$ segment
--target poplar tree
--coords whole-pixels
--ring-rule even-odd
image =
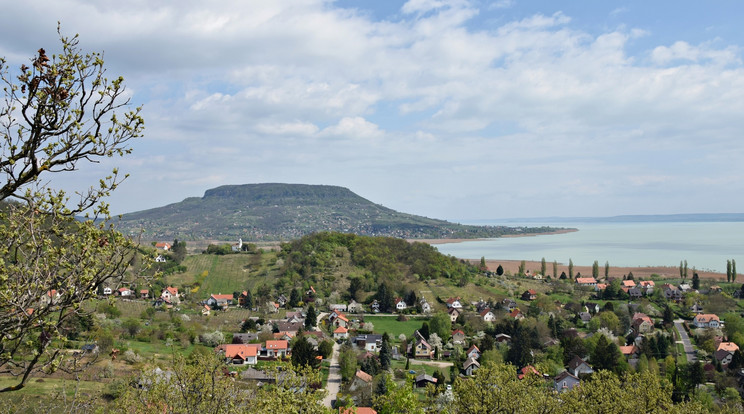
[[[544,278],[546,275],[547,270],[546,261],[544,257],[543,257],[541,260],[541,274]]]
[[[574,271],[574,266],[572,260],[573,259],[569,259],[569,263],[568,267],[569,273],[568,275],[569,279],[573,280],[574,276],[573,269]]]
[[[592,270],[592,275],[595,280],[599,278],[599,265],[597,260],[596,259],[593,263]]]
[[[732,271],[731,264],[731,260],[727,260],[726,271],[727,278],[727,282],[731,282],[732,276],[731,269]]]
[[[604,271],[605,279],[608,279],[609,277],[609,272],[610,266],[608,261],[607,260],[604,267]]]

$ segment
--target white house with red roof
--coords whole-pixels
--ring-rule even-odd
[[[696,315],[693,320],[693,325],[697,328],[720,328],[720,320],[718,316],[714,314],[701,314]]]
[[[597,280],[592,277],[580,277],[575,279],[575,281],[578,286],[596,286],[597,284]]]
[[[213,309],[221,308],[224,309],[233,303],[234,298],[232,294],[212,294],[205,304],[209,305]]]
[[[289,353],[288,340],[267,340],[265,344],[265,348],[266,356],[275,358],[286,357]]]
[[[180,296],[177,288],[175,287],[166,287],[162,292],[160,297],[164,299],[166,301],[172,303],[176,303],[180,302]]]
[[[484,321],[487,322],[492,322],[496,320],[496,316],[495,315],[490,309],[491,308],[487,308],[482,311],[479,314]]]
[[[260,344],[224,344],[217,347],[217,351],[223,351],[226,361],[233,364],[254,365],[257,363],[258,356],[260,352],[261,346]]]
[[[395,301],[395,306],[396,310],[401,311],[407,309],[407,305],[405,301],[401,298],[396,298]]]
[[[171,244],[167,242],[158,242],[155,244],[155,248],[157,249],[161,249],[167,251],[171,249]]]
[[[333,335],[334,339],[344,339],[348,338],[348,329],[342,326],[338,326],[333,332]]]
[[[460,301],[460,297],[456,297],[458,298],[449,298],[446,302],[448,308],[462,309],[462,305]]]

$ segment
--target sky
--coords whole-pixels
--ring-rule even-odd
[[[274,182],[343,186],[369,200],[403,212],[456,221],[522,217],[744,212],[744,41],[744,2],[655,1],[385,0],[160,1],[0,0],[0,53],[14,69],[27,62],[39,47],[58,53],[57,21],[65,35],[78,34],[83,51],[103,51],[108,77],[123,76],[132,105],[141,106],[146,125],[144,136],[132,144],[133,154],[81,167],[79,171],[45,178],[50,185],[79,192],[116,167],[130,176],[107,200],[116,214],[148,209],[203,195],[205,190],[223,185]]]

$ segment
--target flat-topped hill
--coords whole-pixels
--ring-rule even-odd
[[[464,238],[497,237],[509,234],[547,232],[555,229],[545,227],[528,229],[502,226],[470,226],[398,212],[367,200],[346,188],[336,186],[268,183],[263,184],[229,185],[207,190],[202,198],[190,197],[180,202],[161,207],[123,215],[119,228],[126,233],[139,234],[142,230],[144,239],[174,239],[196,240],[205,239],[228,240],[240,238],[247,241],[290,240],[319,231],[335,231],[363,235],[386,236],[405,238]]]

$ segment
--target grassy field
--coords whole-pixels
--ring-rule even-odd
[[[275,263],[276,253],[268,252],[261,255],[260,260],[253,255],[247,254],[235,254],[222,256],[201,254],[188,256],[183,263],[188,269],[183,274],[172,275],[167,278],[168,283],[176,286],[193,284],[198,281],[201,285],[198,291],[192,294],[193,299],[207,299],[211,293],[226,294],[247,289],[255,290],[260,283],[274,284],[278,267]]]
[[[68,401],[77,394],[78,398],[85,402],[98,399],[107,384],[97,381],[78,381],[49,378],[31,379],[23,389],[3,394],[0,398],[0,403],[3,407],[0,412],[36,412],[41,407],[59,406],[60,402]],[[0,376],[0,388],[4,388],[18,383],[18,379],[6,376]]]
[[[402,322],[397,320],[396,317],[369,316],[365,316],[363,321],[372,323],[374,327],[374,331],[380,333],[387,332],[393,341],[397,341],[398,336],[402,333],[410,338],[413,334],[415,330],[421,328],[422,324],[427,319],[423,318],[411,318],[407,321]]]

